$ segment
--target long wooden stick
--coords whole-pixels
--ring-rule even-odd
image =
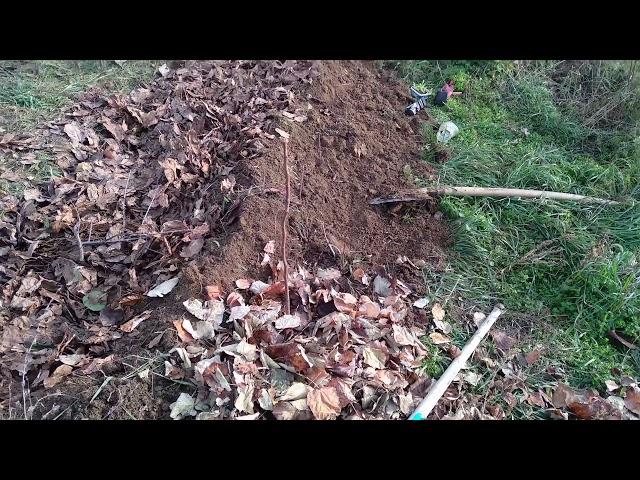
[[[619,204],[619,202],[600,198],[566,193],[537,190],[516,189],[506,188],[472,187],[434,186],[416,189],[403,190],[391,195],[375,198],[368,203],[373,204],[379,204],[410,201],[429,200],[431,195],[465,196],[480,197],[494,197],[503,198],[512,197],[545,199],[560,200],[611,205]]]
[[[455,378],[458,373],[486,335],[499,316],[504,312],[505,308],[502,304],[497,304],[489,316],[481,323],[476,332],[462,350],[460,355],[454,359],[444,373],[430,389],[425,397],[414,412],[409,418],[409,420],[422,420],[426,419],[446,390]]]
[[[288,266],[286,246],[287,246],[287,236],[288,230],[287,226],[290,209],[290,176],[288,166],[288,141],[285,137],[284,142],[284,166],[286,182],[286,189],[285,210],[282,223],[282,250],[284,269],[285,291],[285,310],[287,315],[290,315],[290,298],[288,278]]]

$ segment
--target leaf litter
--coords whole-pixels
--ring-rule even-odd
[[[90,361],[107,358],[111,352],[110,341],[134,334],[147,316],[147,302],[172,295],[186,263],[210,248],[212,236],[223,235],[237,219],[237,209],[252,187],[247,177],[231,173],[239,163],[252,161],[264,154],[282,112],[295,112],[294,121],[304,121],[297,112],[294,91],[311,82],[316,74],[310,62],[212,61],[186,62],[183,67],[160,66],[157,80],[133,90],[129,95],[103,95],[97,90],[88,90],[58,118],[25,135],[4,135],[0,141],[0,152],[19,161],[41,150],[50,153],[62,174],[25,190],[19,197],[5,193],[0,199],[0,240],[2,295],[0,311],[2,387],[24,380],[35,395],[37,383],[49,389],[62,381],[77,366],[56,362],[57,354],[72,355],[81,350]],[[212,336],[206,325],[194,324],[193,333],[203,339]],[[219,317],[206,318],[215,329]],[[10,400],[2,394],[0,405]]]
[[[238,219],[238,208],[253,190],[243,166],[261,158],[274,134],[295,140],[293,123],[279,133],[275,127],[280,116],[301,124],[308,119],[294,99],[299,86],[310,83],[316,74],[309,62],[189,62],[181,68],[159,67],[158,79],[123,96],[89,92],[65,112],[65,117],[48,124],[32,135],[0,137],[0,151],[19,160],[38,150],[50,151],[63,175],[25,191],[19,198],[8,194],[0,198],[0,251],[3,294],[0,306],[2,392],[25,377],[31,395],[39,388],[53,389],[69,377],[109,371],[119,362],[111,344],[124,336],[136,336],[149,318],[149,307],[180,290],[183,267],[211,249]],[[291,273],[292,315],[286,317],[282,306],[285,283],[276,258],[276,241],[270,240],[261,253],[262,266],[271,271],[271,278],[238,278],[237,292],[217,283],[201,287],[201,297],[180,298],[183,318],[171,319],[179,338],[164,364],[166,377],[189,382],[195,387],[175,398],[169,409],[171,417],[212,419],[405,418],[425,395],[432,380],[420,366],[429,357],[424,342],[440,341],[436,347],[455,358],[456,348],[447,336],[451,327],[439,310],[432,311],[434,325],[415,324],[411,308],[425,314],[428,298],[410,301],[411,286],[359,264],[350,275],[359,285],[357,292],[345,289],[342,272],[324,262],[319,268]],[[513,359],[515,340],[505,334],[494,339],[501,351],[496,359],[480,352],[477,358],[503,368],[489,388],[510,400],[504,406],[488,403],[473,395],[460,396],[461,383],[451,387],[436,410],[436,418],[502,418],[525,397],[555,418],[634,415],[638,411],[637,385],[618,379],[621,387],[601,403],[593,393],[573,393],[568,404],[556,407],[544,391],[515,396],[525,376]],[[379,167],[375,143],[353,139],[357,132],[347,129],[346,153],[366,158],[366,168],[388,173],[389,158]],[[377,228],[380,222],[365,211],[364,223],[341,219],[346,228],[361,227],[388,235],[391,230]],[[404,145],[406,134],[393,132],[395,145]],[[539,359],[538,352],[523,353],[529,365]],[[421,259],[407,260],[397,268],[425,264]],[[465,383],[481,382],[477,373],[466,373]],[[156,347],[164,332],[146,341]],[[345,250],[333,237],[334,248]],[[335,211],[346,212],[338,202]],[[473,317],[479,324],[483,313]]]

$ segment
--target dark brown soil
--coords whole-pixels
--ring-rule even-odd
[[[369,205],[370,198],[407,186],[406,165],[415,176],[430,178],[433,173],[420,157],[421,137],[419,119],[404,117],[403,110],[408,99],[405,87],[371,64],[357,61],[321,62],[318,81],[310,87],[306,99],[312,108],[305,123],[288,122],[281,127],[291,135],[289,143],[292,199],[288,249],[290,263],[302,262],[312,265],[344,265],[356,259],[371,265],[393,267],[398,256],[406,256],[413,260],[424,260],[437,268],[442,266],[443,248],[449,243],[449,234],[443,222],[433,218],[434,206],[391,212]],[[260,276],[261,251],[266,242],[273,239],[279,244],[284,201],[281,194],[249,196],[244,203],[237,230],[218,253],[202,261],[205,282],[227,285],[234,279],[244,276]],[[279,138],[270,142],[268,154],[243,167],[243,173],[253,179],[256,186],[284,190],[283,146]]]

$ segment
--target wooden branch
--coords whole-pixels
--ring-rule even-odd
[[[290,176],[288,166],[288,141],[285,137],[284,142],[284,166],[286,182],[285,207],[282,224],[282,251],[284,267],[285,293],[285,310],[287,315],[290,315],[290,298],[288,276],[288,266],[286,246],[287,246],[287,226],[290,209]]]
[[[472,187],[433,186],[423,188],[403,190],[391,195],[374,198],[369,203],[373,205],[398,202],[430,200],[432,195],[442,195],[464,197],[464,196],[479,197],[514,198],[530,198],[559,200],[610,205],[616,205],[620,202],[600,198],[566,193],[537,190],[516,189],[506,188]]]
[[[409,420],[425,420],[466,362],[471,356],[497,319],[503,313],[505,308],[502,304],[498,304],[494,308],[490,315],[482,322],[475,333],[462,350],[460,355],[454,359],[444,373],[430,389],[425,397],[414,412],[409,418]]]

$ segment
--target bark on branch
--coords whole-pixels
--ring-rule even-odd
[[[505,188],[470,187],[434,186],[422,188],[403,190],[389,195],[375,198],[368,203],[373,205],[398,202],[430,200],[432,195],[443,195],[463,197],[468,196],[474,197],[523,198],[546,199],[600,204],[607,205],[616,205],[620,202],[600,198],[566,193],[536,190],[517,189]]]

